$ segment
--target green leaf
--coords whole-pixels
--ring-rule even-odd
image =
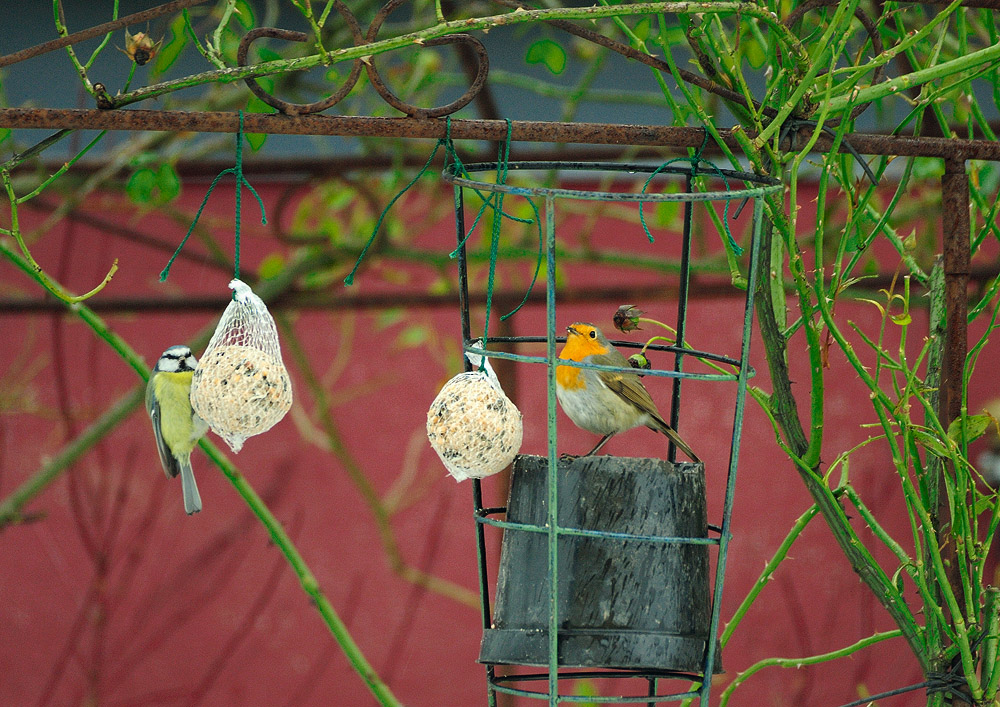
[[[144,168],[133,173],[126,185],[126,193],[130,200],[138,204],[147,204],[153,201],[153,197],[156,185],[156,174],[152,169]]]
[[[892,579],[893,584],[895,585],[898,591],[902,594],[905,590],[903,578],[903,573],[906,569],[906,565],[900,565],[894,573]]]
[[[429,294],[436,295],[443,295],[449,293],[452,288],[450,279],[443,276],[438,276],[431,284],[428,288]]]
[[[935,436],[923,430],[918,429],[914,429],[913,432],[915,440],[928,451],[936,456],[944,458],[949,456],[949,451],[942,442],[942,441]]]
[[[268,134],[264,133],[247,133],[246,136],[247,141],[253,152],[259,151],[267,139]]]
[[[384,329],[392,326],[403,320],[406,314],[406,310],[402,308],[392,308],[381,311],[376,318],[376,326],[380,329]]]
[[[589,679],[585,679],[578,682],[574,691],[577,696],[584,697],[599,697],[601,693],[596,683]],[[598,707],[598,703],[594,702],[576,702],[583,707]]]
[[[126,185],[126,193],[131,200],[138,204],[162,205],[170,202],[179,195],[181,186],[180,179],[172,165],[165,163],[156,170],[149,168],[139,169],[131,176]]]
[[[181,186],[181,181],[173,165],[165,163],[157,170],[156,177],[156,184],[159,191],[157,204],[166,204],[173,200],[180,194]]]
[[[967,442],[973,441],[984,435],[989,428],[991,424],[995,422],[994,418],[988,414],[982,414],[978,415],[970,415],[965,418],[965,433]],[[952,421],[948,429],[948,437],[957,442],[961,442],[962,430],[962,419],[959,418]]]
[[[269,48],[264,46],[259,46],[257,49],[258,61],[261,63],[271,61],[279,60],[283,58],[280,54]]]
[[[255,14],[252,5],[246,0],[238,0],[235,4],[235,9],[233,16],[237,22],[243,29],[248,31],[256,26]]]
[[[665,201],[656,203],[655,210],[655,223],[657,227],[665,229],[677,228],[678,230],[682,225],[682,209],[681,202]]]
[[[183,14],[179,14],[169,26],[169,39],[165,40],[154,61],[152,74],[162,74],[172,66],[188,43],[189,39],[184,29],[185,23]]]
[[[897,325],[904,326],[909,325],[912,321],[912,317],[908,312],[904,311],[903,313],[897,315],[893,315],[889,318]]]
[[[282,254],[277,252],[266,255],[258,268],[259,276],[264,279],[272,279],[278,275],[284,267],[285,263],[285,259]]]
[[[651,34],[651,20],[649,16],[643,16],[638,21],[634,27],[633,32],[640,40],[644,41],[648,40]]]
[[[752,33],[748,32],[741,37],[741,49],[750,66],[757,71],[763,68],[766,62],[766,54],[763,48]]]
[[[666,27],[661,27],[660,33],[663,40],[668,46],[672,46],[686,43],[686,37],[682,28],[678,26],[670,26]]]
[[[566,64],[566,53],[562,46],[553,40],[547,39],[542,39],[533,43],[528,49],[525,60],[529,64],[543,64],[551,73],[556,75],[560,74],[564,71]]]
[[[429,337],[429,333],[426,326],[418,325],[413,325],[403,330],[397,338],[397,345],[403,348],[414,348],[424,343]]]
[[[10,128],[4,128],[0,130],[0,143],[2,143],[6,140],[11,136],[12,132]]]
[[[878,308],[883,317],[885,316],[886,312],[885,308],[878,302],[874,300],[865,298],[858,298],[857,301],[862,302],[868,303]]]

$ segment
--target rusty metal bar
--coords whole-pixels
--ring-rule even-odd
[[[963,373],[967,354],[968,291],[971,249],[970,236],[970,192],[964,159],[945,159],[945,172],[941,180],[942,195],[943,259],[945,282],[945,298],[947,311],[945,352],[941,381],[940,412],[941,421],[946,426],[961,414]]]
[[[189,131],[236,133],[239,120],[237,113],[136,110],[48,109],[0,108],[0,128],[29,129],[67,129]],[[537,121],[512,121],[512,141],[616,145],[698,147],[703,143],[704,129],[671,126]],[[419,138],[436,139],[445,137],[446,123],[439,119],[334,116],[287,116],[275,114],[247,114],[245,118],[245,131],[275,134]],[[935,157],[956,160],[975,159],[1000,161],[1000,141],[897,136],[856,133],[848,136],[851,146],[861,154]],[[506,139],[507,122],[495,120],[451,120],[451,137],[455,139],[496,141]],[[831,138],[821,135],[813,150],[823,152],[831,147]],[[739,147],[729,130],[720,130],[723,141],[735,148]],[[805,137],[792,139],[785,149],[794,150],[804,145]]]
[[[209,0],[174,0],[162,5],[83,30],[31,47],[0,57],[0,68],[9,65],[67,46],[96,37],[133,24],[137,24],[193,6],[207,2]]]
[[[961,415],[964,370],[968,349],[968,287],[970,272],[971,245],[970,234],[970,197],[969,182],[964,159],[945,159],[945,171],[941,179],[942,199],[943,261],[945,284],[945,335],[939,395],[939,418],[945,429]],[[938,540],[950,585],[957,598],[962,596],[963,586],[951,523],[950,502],[962,503],[965,499],[951,499],[947,493],[944,475],[955,471],[939,467],[938,500],[936,516]],[[961,704],[956,697],[952,704]]]

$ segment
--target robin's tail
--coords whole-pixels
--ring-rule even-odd
[[[657,415],[651,416],[651,421],[650,428],[661,432],[667,436],[675,445],[679,449],[694,462],[698,463],[701,461],[688,444],[681,438],[679,434],[662,419]]]

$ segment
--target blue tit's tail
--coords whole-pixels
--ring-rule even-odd
[[[183,492],[184,506],[186,513],[190,515],[202,511],[202,503],[191,465],[189,457],[178,459]]]

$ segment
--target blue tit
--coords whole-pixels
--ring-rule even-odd
[[[199,438],[206,433],[208,426],[193,410],[190,397],[193,374],[198,362],[188,346],[178,345],[168,348],[159,358],[148,381],[145,399],[147,411],[151,419],[161,463],[168,479],[181,475],[185,511],[189,514],[199,512],[203,507],[190,462],[190,455]]]

